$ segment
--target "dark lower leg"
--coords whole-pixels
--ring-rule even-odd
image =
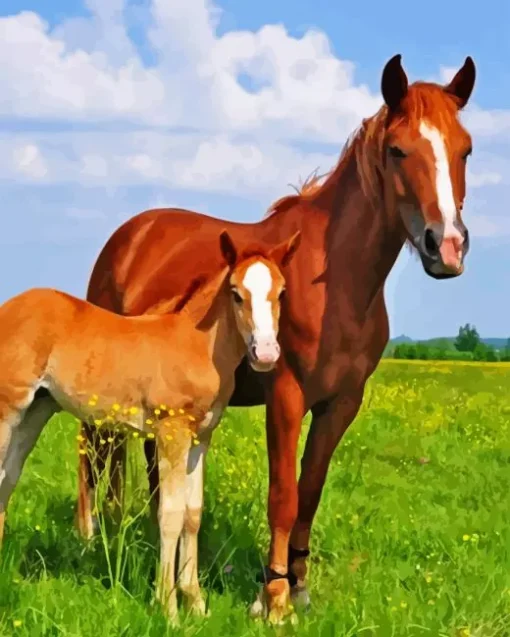
[[[315,515],[318,508],[326,479],[331,459],[343,435],[357,414],[362,401],[363,392],[356,392],[353,397],[346,399],[338,399],[327,404],[319,405],[312,409],[313,418],[301,464],[301,473],[298,485],[298,513],[291,535],[289,550],[289,585],[304,589],[307,572],[307,561],[311,531]]]
[[[159,492],[159,477],[156,442],[147,439],[144,443],[144,449],[147,465],[147,471],[149,486],[150,508],[152,520],[154,524],[158,524]]]

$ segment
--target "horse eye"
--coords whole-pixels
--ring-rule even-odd
[[[390,146],[388,150],[389,153],[392,157],[400,159],[407,157],[406,153],[396,146]]]
[[[237,291],[238,290],[233,289],[232,292],[233,298],[235,303],[240,304],[241,304],[243,300],[242,298]]]

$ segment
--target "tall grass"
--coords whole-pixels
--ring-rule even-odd
[[[335,453],[313,533],[310,581],[313,609],[294,627],[271,628],[248,618],[247,610],[256,593],[255,575],[265,561],[268,539],[266,515],[267,473],[263,409],[230,410],[215,435],[207,466],[206,507],[200,538],[200,574],[212,617],[205,619],[183,616],[180,629],[171,629],[152,600],[157,551],[157,533],[148,520],[145,463],[139,441],[131,441],[125,517],[117,535],[106,527],[89,543],[82,542],[75,533],[73,521],[77,487],[76,423],[65,415],[52,419],[27,464],[8,511],[8,527],[0,568],[0,636],[66,635],[75,637],[192,635],[245,637],[249,635],[362,636],[502,637],[510,634],[510,435],[510,376],[505,366],[383,362],[368,387],[364,408]]]

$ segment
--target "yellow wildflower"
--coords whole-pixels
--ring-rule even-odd
[[[77,435],[76,438],[76,440],[80,442],[85,441],[85,438],[81,435]]]
[[[152,425],[153,424],[153,420],[151,419],[146,419],[145,423],[148,425]]]
[[[169,416],[173,416],[171,417],[175,416],[175,411],[172,409],[170,409],[168,410]]]
[[[154,433],[150,432],[147,434],[147,438],[152,439],[154,439],[155,435],[154,437]]]
[[[155,415],[159,415],[161,414],[161,410],[157,408],[154,411]]]
[[[117,403],[116,403],[112,405],[112,409],[115,413],[116,412],[120,411],[121,408],[119,404]]]
[[[195,420],[196,420],[194,416],[190,415],[188,415],[188,418],[190,422],[195,422]]]
[[[18,619],[17,619],[13,621],[13,625],[16,629],[17,628],[22,626],[22,621]]]
[[[133,431],[133,438],[138,438],[139,436],[139,432],[135,431],[134,433]]]
[[[114,438],[110,436],[110,437],[107,438],[108,443],[112,443],[114,442]]]
[[[181,414],[181,415],[185,413],[184,409],[180,408],[178,410],[179,414]]]
[[[129,411],[130,414],[135,415],[138,413],[138,408],[134,406],[130,408]]]
[[[159,407],[162,410],[167,410],[167,406],[164,404],[160,404]]]
[[[97,426],[101,426],[103,424],[103,420],[99,419],[95,419],[94,422],[95,425]]]
[[[470,537],[470,535],[466,534],[464,534],[462,538],[464,542],[469,541]]]
[[[85,451],[87,450],[81,449],[79,451],[80,456],[81,455],[86,455],[87,452]]]
[[[167,441],[170,441],[174,438],[169,434],[168,433],[165,437]]]

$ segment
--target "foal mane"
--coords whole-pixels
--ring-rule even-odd
[[[419,81],[410,85],[406,96],[398,113],[389,115],[388,107],[384,104],[374,115],[363,120],[360,126],[347,138],[335,167],[321,176],[316,169],[296,190],[296,194],[287,195],[274,202],[267,211],[266,216],[271,216],[282,213],[295,205],[308,202],[313,203],[325,192],[336,185],[344,173],[352,158],[355,158],[356,168],[363,193],[376,209],[383,199],[381,179],[384,167],[383,144],[386,131],[399,124],[404,120],[417,124],[423,118],[430,119],[441,127],[449,128],[456,119],[460,104],[454,96],[446,93],[440,84]]]

